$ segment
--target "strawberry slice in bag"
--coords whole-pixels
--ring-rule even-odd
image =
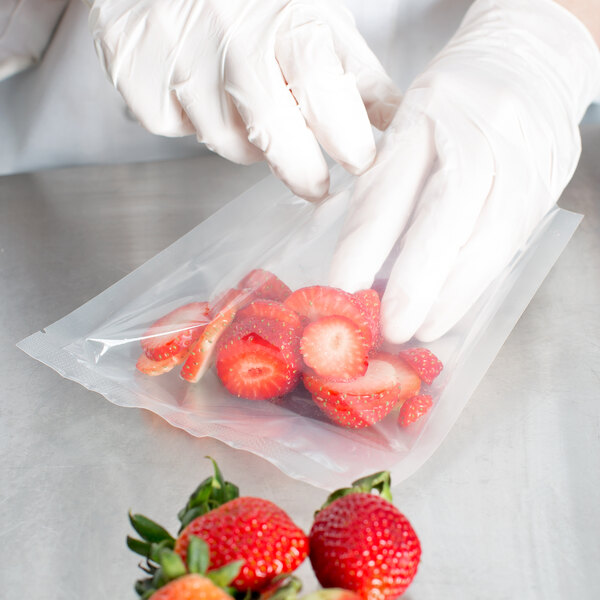
[[[238,289],[251,291],[254,298],[259,299],[268,299],[283,302],[291,295],[292,291],[289,287],[274,274],[262,269],[255,269],[246,275],[238,284]]]
[[[227,305],[217,313],[215,317],[204,329],[200,335],[199,339],[194,343],[184,364],[181,371],[182,378],[193,383],[198,382],[208,370],[213,363],[213,359],[219,340],[231,324],[237,311],[233,305]]]
[[[205,326],[209,323],[209,304],[205,302],[193,302],[180,307],[157,320],[144,334],[141,340],[141,345],[147,357],[154,361],[162,361],[179,354],[189,348],[200,335]]]
[[[252,318],[243,319],[233,325],[219,346],[217,358],[217,373],[221,381],[228,391],[237,396],[251,400],[267,400],[277,398],[286,394],[293,390],[299,382],[301,360],[299,356],[299,339],[295,329],[277,320]]]
[[[365,375],[349,382],[332,382],[312,374],[305,374],[303,380],[305,386],[321,410],[335,423],[348,428],[363,428],[374,424],[382,420],[397,406],[406,399],[415,395],[420,389],[421,381],[414,371],[398,357],[390,354],[379,353],[372,356]]]
[[[148,358],[145,353],[140,356],[136,364],[136,368],[143,373],[150,376],[157,376],[171,371],[176,366],[184,362],[188,354],[188,350],[185,350],[177,355],[172,356],[160,361],[154,361]]]

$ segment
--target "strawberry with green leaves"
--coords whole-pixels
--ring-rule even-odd
[[[185,563],[174,551],[166,546],[157,545],[153,547],[147,560],[146,566],[141,567],[149,576],[137,581],[135,587],[136,591],[143,600],[150,598],[154,600],[232,600],[233,589],[229,585],[239,572],[242,565],[240,561],[235,561],[219,569],[211,569],[208,545],[201,539],[194,536],[190,541],[189,552]]]
[[[239,564],[239,568],[228,585],[238,591],[259,591],[269,586],[277,577],[293,572],[308,556],[308,539],[304,532],[294,524],[287,514],[273,503],[263,499],[250,497],[240,497],[238,487],[224,479],[214,460],[214,475],[204,480],[190,497],[185,507],[178,514],[182,526],[177,537],[173,537],[164,528],[141,515],[130,515],[131,523],[142,539],[128,537],[128,547],[150,560],[165,549],[174,552],[182,564],[190,564],[190,552],[194,553],[194,539],[202,539],[207,545],[210,555],[210,565],[206,570],[208,577],[215,571],[219,573],[231,564]]]
[[[339,490],[330,495],[322,509],[317,512],[310,534],[310,560],[317,579],[324,588],[339,587],[356,593],[364,600],[393,600],[404,592],[413,580],[419,564],[421,552],[420,542],[410,523],[392,503],[389,472],[383,472],[355,481],[351,487]],[[378,490],[379,495],[370,493],[372,489]]]

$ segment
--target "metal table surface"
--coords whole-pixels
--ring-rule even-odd
[[[65,315],[144,262],[266,173],[265,166],[238,167],[211,156],[185,161],[111,167],[80,167],[0,178],[0,447],[1,451],[0,598],[67,599],[133,598],[137,559],[124,546],[129,508],[149,515],[174,528],[175,513],[197,482],[210,471],[205,455],[217,457],[227,477],[238,481],[244,494],[263,495],[277,502],[308,530],[313,509],[324,499],[326,493],[286,477],[268,462],[210,439],[195,439],[145,411],[120,408],[27,357],[14,343]],[[418,473],[394,488],[397,506],[409,517],[422,541],[423,559],[416,580],[405,597],[412,600],[457,599],[597,599],[600,592],[600,306],[600,127],[584,129],[584,157],[560,204],[586,215],[581,227],[520,320],[444,444]],[[309,589],[314,584],[307,564],[301,568]]]

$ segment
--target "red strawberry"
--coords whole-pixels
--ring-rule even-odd
[[[359,301],[364,314],[368,320],[371,331],[374,347],[378,346],[381,340],[380,331],[380,316],[381,304],[379,296],[375,290],[371,289],[366,289],[364,290],[360,290],[354,294],[354,298]]]
[[[371,347],[373,341],[369,321],[363,313],[363,309],[353,296],[339,289],[325,286],[313,286],[299,289],[291,294],[284,304],[302,317],[306,317],[311,322],[324,317],[335,316],[341,316],[350,319],[357,325],[364,340],[366,349]]]
[[[395,367],[396,379],[400,386],[400,391],[398,401],[402,402],[411,397],[419,393],[421,386],[421,381],[419,377],[410,366],[407,365],[399,356],[381,353],[379,356],[384,356],[387,361]]]
[[[194,302],[180,307],[169,313],[154,323],[145,333],[141,341],[142,348],[149,359],[157,361],[161,361],[178,354],[189,347],[199,336],[204,327],[209,321],[208,317],[209,305],[205,302]]]
[[[191,495],[183,509],[177,513],[181,526],[177,539],[157,523],[140,514],[129,514],[131,524],[141,539],[127,536],[127,547],[146,558],[146,564],[139,566],[150,576],[136,582],[136,591],[144,598],[148,598],[157,586],[190,573],[201,574],[221,587],[232,586],[242,592],[265,590],[272,592],[275,598],[284,598],[279,592],[290,591],[289,599],[299,588],[299,581],[294,577],[283,577],[296,569],[306,558],[308,551],[308,537],[296,526],[285,512],[271,502],[254,497],[239,497],[239,487],[226,480],[213,460],[214,475],[203,480]]]
[[[149,359],[146,354],[142,354],[137,361],[136,368],[143,373],[147,375],[154,376],[160,375],[169,372],[176,366],[185,361],[188,351],[184,350],[183,352],[177,355],[169,357],[161,361],[154,361]]]
[[[262,319],[255,317],[248,317],[234,322],[220,342],[220,347],[228,344],[233,340],[248,340],[271,347],[279,351],[287,364],[294,370],[299,370],[302,365],[299,348],[300,341],[297,330],[276,319]]]
[[[405,362],[407,362],[417,373],[424,383],[431,384],[443,369],[443,365],[432,352],[425,348],[411,348],[400,352],[400,355]]]
[[[303,376],[304,384],[321,410],[335,422],[347,428],[363,428],[381,421],[402,400],[419,392],[421,382],[417,375],[397,357],[389,354],[380,353],[372,356],[369,360],[369,365],[365,375],[351,382],[332,382],[308,373]]]
[[[265,587],[278,575],[294,571],[306,558],[308,551],[308,540],[304,532],[295,525],[284,511],[271,502],[263,499],[250,497],[241,497],[230,501],[192,520],[177,538],[175,549],[185,562],[190,535],[198,536],[208,544],[210,550],[211,566],[217,568],[234,560],[242,560],[244,563],[238,576],[232,583],[237,590],[259,590]]]
[[[154,600],[231,600],[231,596],[222,589],[216,585],[208,578],[198,574],[193,573],[185,575],[173,580],[153,593],[151,597]]]
[[[394,407],[398,401],[400,388],[396,380],[396,372],[392,364],[385,360],[373,357],[370,361],[365,375],[351,382],[332,382],[308,373],[304,374],[303,380],[306,387],[321,410],[331,419],[340,425],[350,428],[360,428],[372,425],[383,419]]]
[[[315,575],[324,588],[338,587],[356,592],[364,600],[393,600],[405,591],[415,576],[420,559],[421,550],[418,538],[410,523],[391,502],[389,490],[389,473],[381,473],[359,480],[340,497],[340,490],[329,497],[328,502],[316,515],[310,534],[310,558]],[[381,496],[368,493],[372,486],[381,490]]]
[[[254,298],[270,299],[282,302],[292,293],[290,288],[275,275],[267,271],[260,269],[255,269],[246,275],[238,284],[238,289],[247,289],[251,291]]]
[[[368,358],[364,340],[361,336],[360,330],[354,321],[342,316],[330,316],[315,320],[305,328],[300,343],[300,348],[305,364],[314,370],[319,377],[339,381],[349,381],[362,376],[367,372]]]
[[[260,299],[253,302],[244,308],[238,311],[237,320],[253,317],[260,319],[276,320],[281,322],[290,327],[300,334],[302,327],[302,322],[299,316],[292,310],[288,308],[281,303],[273,300]]]
[[[219,348],[217,359],[217,373],[221,381],[228,391],[234,395],[251,400],[264,400],[276,398],[289,392],[296,387],[299,379],[299,372],[295,366],[289,363],[289,354],[287,357],[275,346],[256,334],[249,334],[243,339],[233,338]]]
[[[432,397],[429,395],[415,395],[405,401],[400,410],[398,422],[402,427],[407,426],[416,421],[429,411],[433,404]]]
[[[217,315],[204,329],[199,338],[190,349],[189,354],[182,368],[181,373],[182,378],[190,382],[195,382],[199,381],[211,366],[213,357],[219,340],[234,319],[236,313],[234,307],[224,307]]]

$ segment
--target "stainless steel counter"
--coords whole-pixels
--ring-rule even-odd
[[[0,472],[0,599],[132,599],[137,560],[124,546],[129,508],[150,515],[174,528],[175,514],[197,482],[209,472],[206,454],[218,459],[227,477],[239,481],[243,493],[274,499],[308,530],[313,509],[324,499],[325,493],[287,478],[268,462],[209,439],[195,439],[144,411],[119,408],[41,365],[15,348],[14,343],[78,307],[172,242],[267,172],[263,166],[242,169],[213,156],[194,160],[155,164],[67,169],[0,178],[0,448],[2,460]],[[424,554],[417,578],[405,597],[410,600],[596,599],[600,597],[600,243],[600,127],[584,129],[584,154],[579,168],[560,205],[587,215],[577,233],[530,305],[442,447],[418,473],[394,489],[397,506],[408,516],[420,536]],[[309,588],[314,585],[307,564],[301,569]]]

